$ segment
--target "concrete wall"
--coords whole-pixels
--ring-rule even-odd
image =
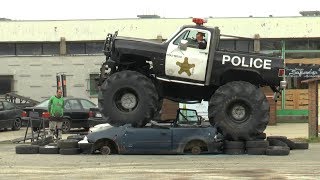
[[[89,87],[89,75],[93,73],[98,73],[101,65],[104,60],[105,56],[50,56],[10,57],[0,57],[0,75],[14,75],[14,91],[19,94],[39,101],[52,95],[55,94],[56,88],[56,73],[61,72],[65,72],[67,76],[67,94],[76,97],[81,97],[91,99],[96,103],[97,102],[96,98],[90,96],[88,91]]]
[[[36,41],[59,41],[61,37],[66,37],[66,41],[100,40],[105,39],[107,33],[119,30],[119,35],[124,36],[136,37],[150,39],[155,39],[160,34],[165,40],[182,25],[193,24],[191,19],[115,19],[111,20],[76,20],[54,21],[6,21],[0,22],[0,42]],[[234,35],[253,38],[255,34],[259,34],[261,38],[292,38],[315,37],[319,37],[320,31],[320,17],[277,17],[255,18],[246,18],[212,18],[208,19],[207,26],[219,26],[222,34]]]

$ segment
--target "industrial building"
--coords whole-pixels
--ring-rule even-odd
[[[103,43],[107,34],[119,30],[119,36],[124,36],[142,38],[158,41],[162,41],[170,37],[181,25],[192,24],[191,18],[181,19],[153,18],[140,19],[114,19],[92,20],[70,20],[48,21],[12,21],[8,20],[0,21],[0,94],[11,92],[40,101],[54,94],[56,87],[56,73],[64,72],[67,76],[67,83],[68,95],[90,99],[96,102],[97,88],[93,79],[99,72],[100,66],[105,59],[102,53]],[[209,18],[206,26],[216,26],[220,28],[222,34],[245,37],[251,39],[242,39],[226,37],[220,42],[220,47],[224,49],[260,52],[284,57],[287,64],[293,63],[302,64],[320,64],[320,16],[302,16],[300,17],[254,17],[232,18]],[[306,89],[307,85],[301,84],[298,78],[288,78],[289,84],[288,89]],[[298,109],[291,103],[282,103],[282,109]]]

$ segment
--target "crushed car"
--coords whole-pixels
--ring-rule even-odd
[[[202,121],[203,119],[198,116],[195,110],[185,109],[178,109],[177,118],[171,122],[157,122],[153,121],[145,127],[140,128],[132,127],[130,123],[122,126],[112,126],[108,124],[102,124],[98,127],[91,128],[87,137],[87,141],[92,144],[92,152],[99,152],[106,155],[111,154],[194,154],[198,154],[211,153],[209,154],[221,153],[221,150],[223,143],[222,139],[215,127],[203,125]]]

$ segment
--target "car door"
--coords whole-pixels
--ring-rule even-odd
[[[72,120],[72,127],[74,128],[81,127],[81,121],[83,121],[83,111],[82,107],[80,103],[77,99],[69,99],[66,105],[66,107],[70,107],[70,116]]]
[[[90,108],[96,108],[97,106],[95,104],[88,100],[84,99],[79,99],[80,102],[83,110],[82,115],[83,119],[86,120],[89,118],[89,112]]]
[[[4,122],[6,127],[12,127],[12,125],[16,117],[15,107],[14,104],[13,104],[9,102],[3,101],[4,112],[3,110],[5,117],[5,121],[4,119],[3,124]]]
[[[6,124],[8,123],[5,122],[7,118],[5,114],[5,110],[2,102],[0,100],[0,128],[6,128]]]
[[[143,154],[163,154],[170,153],[171,151],[171,129],[167,128],[168,129],[156,128],[135,128],[129,127],[131,128],[127,128],[125,133],[123,137],[124,137],[124,141],[125,147],[128,153]]]
[[[166,76],[170,76],[174,79],[187,79],[199,81],[205,81],[206,68],[207,66],[209,49],[210,43],[210,39],[211,33],[207,30],[192,28],[186,28],[178,34],[178,36],[169,43],[168,48],[166,54],[165,68],[165,72]],[[199,49],[196,44],[196,40],[195,39],[198,32],[205,34],[204,38],[207,42],[206,49]],[[181,40],[187,41],[187,48],[184,50],[180,49],[179,45],[181,42]]]

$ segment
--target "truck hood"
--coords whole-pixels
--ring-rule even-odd
[[[129,54],[133,55],[144,56],[149,58],[153,58],[155,56],[165,55],[167,48],[167,44],[165,43],[159,42],[143,39],[127,37],[117,37],[115,40],[115,49],[117,49],[118,53],[121,54]],[[156,54],[154,53],[157,52]]]

